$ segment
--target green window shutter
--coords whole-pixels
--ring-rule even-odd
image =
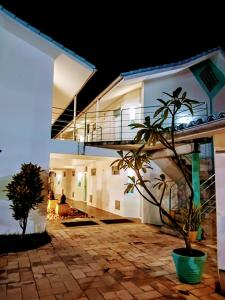
[[[206,61],[200,63],[190,68],[195,77],[206,92],[210,98],[213,98],[221,89],[225,84],[225,76],[223,72],[211,61],[210,60],[206,60]]]

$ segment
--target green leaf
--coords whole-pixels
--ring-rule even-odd
[[[168,107],[167,109],[165,109],[163,118],[164,118],[165,121],[168,117],[168,111],[169,113]]]
[[[184,91],[182,95],[182,99],[183,101],[186,97],[187,93],[185,92]]]
[[[179,87],[174,91],[173,92],[173,97],[176,98],[178,97],[182,90],[182,89],[183,88]]]
[[[119,157],[123,158],[123,151],[121,150],[116,152],[121,156]]]
[[[164,181],[165,181],[165,177],[166,178],[164,174],[160,174],[160,178]]]
[[[134,183],[135,183],[135,177],[133,176],[128,176],[129,179]]]
[[[158,101],[164,105],[165,106],[167,106],[167,102],[159,98],[157,98],[157,102]]]
[[[133,129],[138,128],[146,128],[146,126],[142,124],[138,123],[134,123],[127,125]]]
[[[165,108],[166,107],[160,107],[160,108],[156,110],[154,114],[154,118],[160,114]]]
[[[170,94],[166,92],[164,92],[162,93],[172,98],[173,96]],[[158,100],[158,99],[157,98],[157,100]],[[168,103],[167,104],[168,106]]]
[[[144,124],[146,124],[149,128],[150,124],[150,116],[146,116],[148,117],[145,117],[145,121]]]
[[[147,173],[147,169],[144,167],[142,167],[142,171],[145,173]]]

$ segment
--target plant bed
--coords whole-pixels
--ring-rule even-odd
[[[50,209],[47,214],[47,220],[61,220],[73,218],[90,218],[87,213],[85,213],[75,208],[69,208],[67,214],[60,216],[57,214],[56,214],[54,209]]]
[[[51,237],[46,231],[42,233],[39,233],[25,234],[23,240],[21,239],[21,235],[17,234],[12,234],[0,235],[0,246],[1,244],[0,250],[0,254],[4,253],[13,252],[24,251],[38,248],[39,247],[43,246],[51,242]]]

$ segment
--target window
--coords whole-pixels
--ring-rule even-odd
[[[207,60],[191,67],[190,69],[199,83],[211,99],[212,98],[221,90],[225,84],[225,74],[219,69],[215,63],[210,60]]]
[[[204,83],[207,88],[209,92],[211,92],[215,86],[219,83],[219,81],[212,69],[210,65],[207,66],[207,67],[203,69],[204,70],[200,73],[200,77]]]

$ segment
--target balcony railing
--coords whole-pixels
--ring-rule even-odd
[[[150,116],[152,123],[155,120],[154,113],[160,106],[147,106],[145,107],[140,107],[109,110],[102,111],[88,112],[81,114],[77,119],[70,122],[66,120],[62,119],[58,121],[58,125],[60,133],[55,137],[59,139],[75,140],[79,142],[91,143],[94,142],[120,142],[133,140],[138,130],[139,129],[131,129],[129,124],[136,123],[143,123],[146,116]],[[183,129],[188,126],[192,126],[203,122],[208,117],[207,103],[203,102],[193,106],[194,115],[192,116],[189,110],[186,108],[178,113],[176,119],[175,124],[178,130]],[[164,123],[165,127],[170,125],[171,121],[170,116]]]
[[[82,120],[78,120],[79,124],[79,128],[76,128],[76,133],[77,139],[81,140],[87,143],[96,142],[102,142],[106,141],[111,142],[117,142],[128,141],[133,140],[138,130],[139,129],[131,129],[129,125],[133,123],[143,123],[146,116],[150,116],[151,121],[153,122],[157,119],[154,117],[154,113],[160,106],[149,106],[145,107],[127,108],[119,110],[112,110],[92,112],[88,112],[83,115]],[[194,114],[193,117],[188,109],[184,109],[178,113],[174,124],[178,129],[182,129],[189,124],[193,125],[195,123],[202,122],[207,116],[207,107],[206,103],[199,103],[193,107]],[[165,127],[170,126],[171,122],[170,116],[163,124]]]

